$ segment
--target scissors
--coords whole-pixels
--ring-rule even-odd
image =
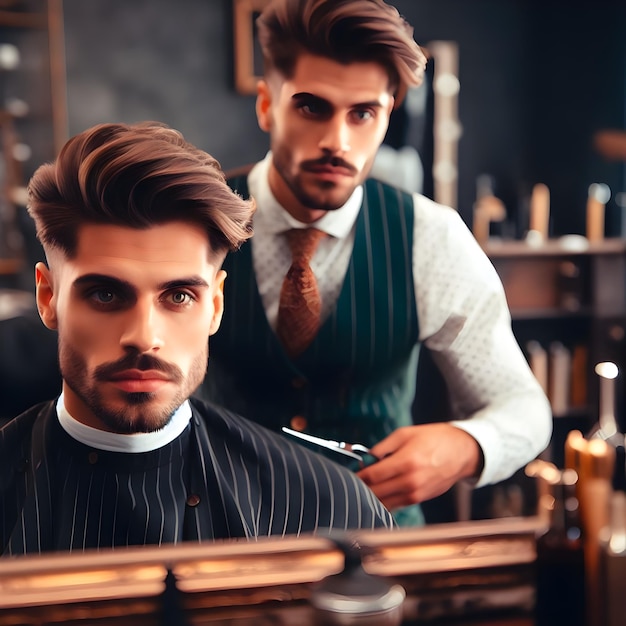
[[[285,427],[282,427],[282,431],[289,435],[296,437],[308,442],[336,452],[349,457],[359,462],[361,467],[365,467],[366,464],[364,455],[368,455],[378,461],[379,459],[373,455],[368,447],[358,443],[348,443],[325,439],[308,434]]]

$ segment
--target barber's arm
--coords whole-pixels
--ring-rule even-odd
[[[549,443],[552,425],[549,402],[532,373],[511,329],[510,316],[501,282],[494,268],[456,212],[423,200],[416,210],[414,270],[421,338],[430,351],[447,384],[452,412],[448,422],[412,426],[399,429],[373,447],[372,451],[381,461],[358,473],[389,509],[430,499],[444,492],[461,479],[472,479],[478,487],[504,480],[539,454]]]

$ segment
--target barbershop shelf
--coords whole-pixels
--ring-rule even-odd
[[[599,380],[594,371],[595,364],[602,361],[614,361],[622,372],[626,366],[626,239],[618,238],[592,242],[575,235],[547,241],[535,246],[523,241],[508,241],[490,242],[484,248],[502,280],[511,312],[513,331],[553,404],[555,423],[554,449],[559,448],[569,428],[587,430],[598,420]],[[624,420],[626,386],[623,375],[616,380],[616,409],[619,420]],[[557,385],[550,381],[560,377]],[[554,399],[555,388],[559,399]]]
[[[511,315],[513,321],[539,320],[553,320],[572,319],[590,319],[594,313],[588,306],[577,310],[565,310],[561,308],[514,308],[510,307]]]

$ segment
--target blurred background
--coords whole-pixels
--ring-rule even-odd
[[[590,183],[607,183],[612,193],[606,208],[606,229],[609,236],[622,236],[626,162],[606,160],[592,148],[593,133],[604,128],[626,129],[626,3],[619,0],[572,3],[562,0],[395,0],[395,5],[414,27],[416,40],[423,45],[439,40],[454,42],[458,48],[458,115],[461,131],[458,143],[458,210],[470,225],[479,177],[488,175],[492,190],[506,205],[508,224],[501,226],[506,237],[522,238],[527,227],[524,210],[534,183],[545,183],[551,190],[551,234],[584,233],[586,196]],[[189,140],[216,156],[226,169],[259,159],[267,148],[267,136],[257,128],[254,112],[254,95],[240,93],[235,87],[234,74],[236,59],[233,31],[234,0],[0,0],[0,101],[12,113],[18,141],[19,182],[24,183],[40,163],[53,157],[56,143],[98,122],[158,119],[182,131]],[[241,3],[254,8],[259,2],[245,0]],[[429,165],[428,153],[421,158]]]
[[[626,3],[621,0],[571,3],[565,0],[395,0],[394,4],[414,27],[416,40],[423,45],[434,40],[454,41],[458,45],[459,119],[462,127],[458,159],[459,210],[469,223],[476,194],[476,179],[483,173],[494,177],[495,191],[513,216],[536,182],[543,182],[551,189],[554,235],[583,231],[587,189],[592,182],[606,182],[614,193],[608,208],[608,227],[614,232],[622,226],[614,196],[625,188],[624,163],[607,163],[592,150],[591,135],[600,128],[626,128]],[[70,135],[101,121],[134,121],[148,118],[161,120],[181,130],[187,138],[215,155],[226,169],[260,158],[267,148],[267,136],[257,128],[254,112],[254,96],[238,94],[234,87],[233,0],[63,0],[67,78],[67,109]]]

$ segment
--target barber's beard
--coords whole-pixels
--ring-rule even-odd
[[[297,176],[292,179],[286,181],[291,191],[302,206],[310,210],[325,211],[333,211],[342,207],[347,201],[351,194],[343,194],[337,197],[333,192],[333,187],[329,185],[328,187],[321,186],[317,187],[315,191],[307,192],[304,184],[302,184],[300,177]]]
[[[117,362],[99,366],[95,371],[89,372],[84,358],[68,344],[60,342],[59,355],[61,373],[65,383],[80,399],[108,431],[124,434],[152,432],[159,430],[168,424],[177,408],[192,394],[202,381],[206,372],[208,355],[207,347],[193,361],[187,378],[178,367],[146,355],[130,355]],[[175,389],[174,393],[170,392],[165,398],[160,398],[159,392],[125,392],[103,383],[111,373],[131,368],[135,366],[139,369],[156,369],[166,372],[171,382],[167,385]]]
[[[302,207],[309,210],[322,211],[333,211],[343,207],[354,191],[357,184],[356,178],[357,172],[355,168],[346,162],[342,161],[346,168],[351,170],[355,176],[353,184],[343,189],[331,182],[320,181],[314,182],[306,182],[306,179],[312,179],[313,175],[306,169],[308,164],[328,162],[333,161],[333,157],[329,157],[308,161],[295,165],[289,150],[283,148],[273,149],[273,160],[274,166],[285,184]]]

